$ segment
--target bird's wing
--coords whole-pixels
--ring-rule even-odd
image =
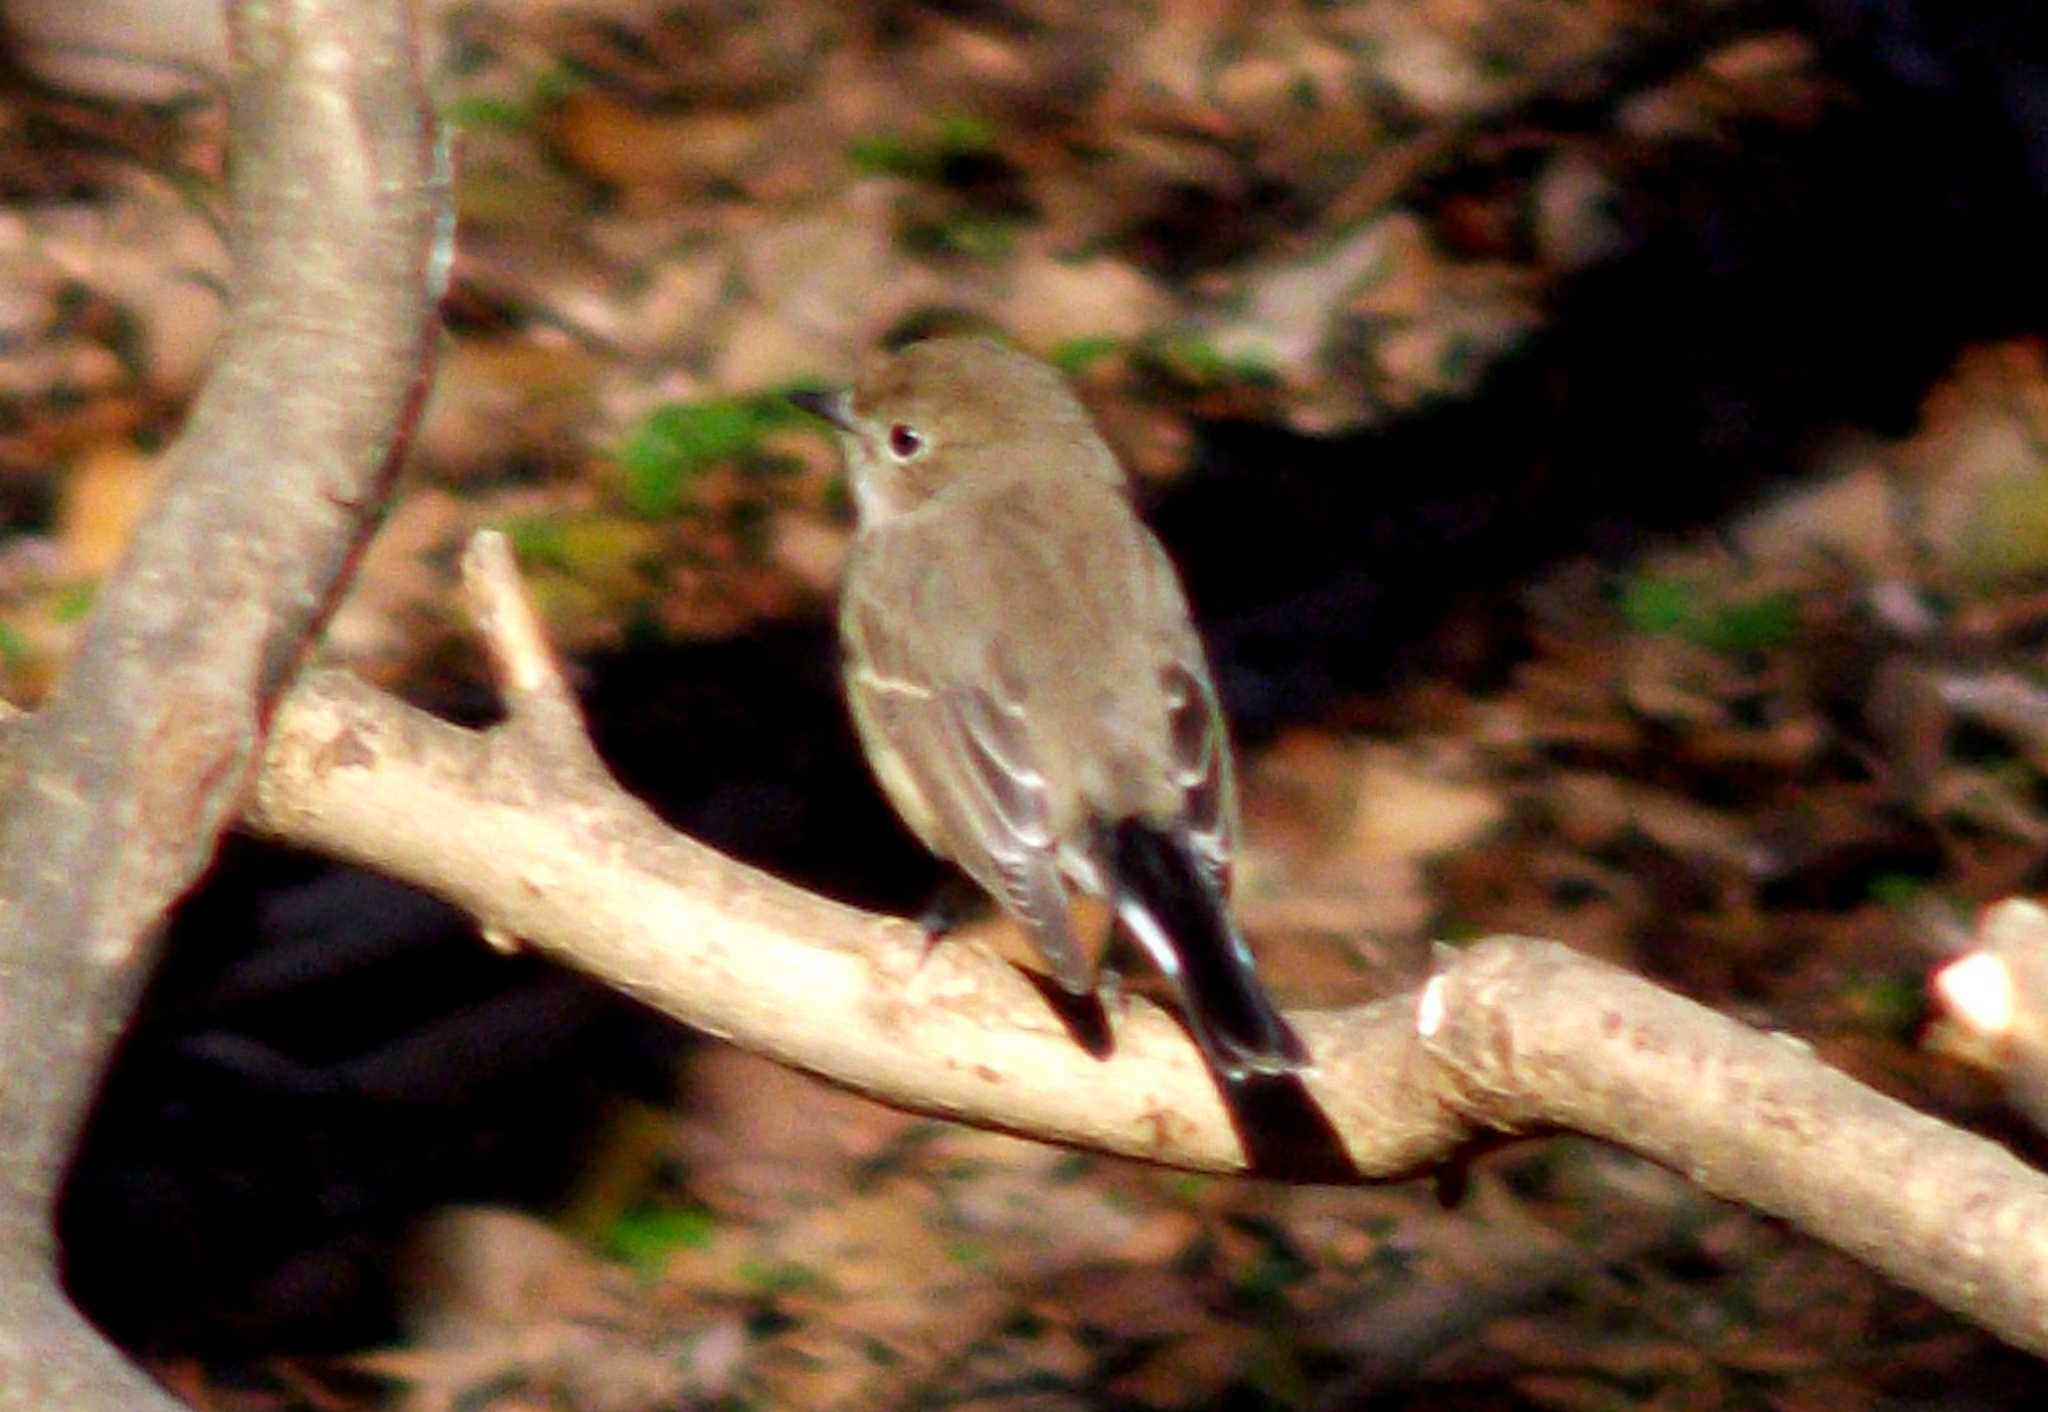
[[[1160,626],[1159,680],[1166,702],[1170,738],[1168,764],[1172,782],[1179,792],[1183,820],[1197,858],[1220,895],[1229,895],[1231,867],[1240,832],[1231,747],[1204,648],[1189,618],[1179,580],[1164,552],[1147,534],[1155,620]]]
[[[929,581],[944,572],[944,562],[884,552],[862,556],[849,571],[841,608],[849,697],[871,761],[898,810],[931,849],[950,858],[1027,925],[1059,984],[1077,995],[1093,989],[1098,948],[1083,949],[1074,934],[1058,864],[1046,779],[1029,735],[1020,680],[993,657],[971,673],[962,667],[980,660],[956,640],[964,625],[944,621],[927,606],[945,595],[945,585]],[[927,581],[915,584],[887,582],[886,575],[915,571]]]

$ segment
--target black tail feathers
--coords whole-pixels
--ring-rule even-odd
[[[1280,1074],[1305,1067],[1312,1061],[1303,1043],[1274,1007],[1256,975],[1253,958],[1233,920],[1227,904],[1183,836],[1155,828],[1135,819],[1125,819],[1105,830],[1104,844],[1118,920],[1163,974],[1175,992],[1188,1028],[1216,1072],[1235,1081],[1252,1074]]]

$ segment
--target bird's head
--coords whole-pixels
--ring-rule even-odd
[[[831,423],[840,433],[852,489],[864,529],[909,512],[957,486],[1021,475],[1077,474],[1122,485],[1122,472],[1086,412],[1055,369],[1026,354],[987,338],[940,338],[874,356],[851,390],[792,393],[793,403]]]

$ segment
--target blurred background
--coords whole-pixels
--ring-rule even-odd
[[[2043,1160],[2024,1059],[1929,998],[1984,903],[2039,886],[2048,840],[2048,698],[2033,685],[2048,632],[2048,13],[1978,0],[1286,0],[442,1],[419,5],[436,102],[455,142],[460,235],[436,385],[400,494],[320,654],[458,721],[496,710],[454,590],[454,556],[477,527],[507,530],[619,776],[688,833],[837,898],[912,913],[941,881],[870,784],[839,700],[830,612],[851,518],[834,447],[778,394],[848,376],[863,348],[938,331],[997,330],[1063,367],[1096,413],[1187,580],[1243,751],[1248,833],[1239,910],[1284,1001],[1345,1004],[1413,984],[1429,945],[1505,930],[1559,938],[1757,1024],[1793,1032],[1859,1078]],[[173,922],[164,967],[102,1098],[65,1204],[70,1284],[89,1312],[195,1404],[221,1408],[1188,1408],[2035,1407],[2041,1368],[1836,1254],[1592,1143],[1533,1141],[1476,1160],[1450,1206],[1436,1187],[1291,1188],[1165,1173],[897,1115],[697,1037],[545,962],[493,954],[442,904],[377,878],[238,841]],[[51,683],[203,371],[223,313],[221,31],[212,5],[11,3],[0,125],[0,691],[28,705]]]

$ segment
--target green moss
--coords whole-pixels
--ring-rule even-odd
[[[94,583],[69,586],[57,593],[51,604],[52,617],[61,624],[71,624],[82,620],[88,615],[96,599],[98,585]]]
[[[1270,384],[1277,380],[1276,364],[1269,356],[1256,352],[1226,353],[1205,337],[1194,333],[1181,332],[1167,334],[1147,342],[1143,351],[1147,362],[1157,370],[1180,381],[1200,386],[1239,384]]]
[[[1799,601],[1788,593],[1772,593],[1748,600],[1721,606],[1711,618],[1704,641],[1707,646],[1726,653],[1760,652],[1785,645],[1797,635],[1802,623]]]
[[[668,404],[648,414],[628,436],[618,455],[621,476],[620,495],[631,512],[649,518],[672,515],[691,506],[701,474],[716,464],[748,456],[767,430],[794,422],[801,414],[779,394]]]
[[[946,111],[931,116],[915,129],[887,131],[857,139],[848,145],[847,161],[860,171],[920,181],[938,181],[944,178],[948,164],[961,159],[984,156],[994,151],[1001,136],[997,125],[982,115],[964,111]]]
[[[761,1294],[773,1295],[821,1287],[826,1283],[822,1275],[809,1267],[794,1261],[771,1261],[749,1260],[741,1263],[738,1272],[744,1282]]]
[[[717,1219],[708,1211],[698,1206],[644,1208],[622,1215],[605,1234],[601,1243],[604,1253],[646,1275],[655,1271],[678,1249],[701,1249],[709,1245],[717,1230]]]
[[[590,81],[585,72],[571,64],[555,63],[540,70],[532,79],[528,101],[529,107],[537,111],[554,106],[588,86]]]
[[[1001,132],[994,122],[978,114],[955,110],[939,114],[932,125],[936,144],[940,151],[949,156],[985,155],[996,147]]]
[[[947,1255],[954,1263],[973,1269],[984,1269],[992,1267],[994,1263],[993,1253],[988,1246],[982,1243],[969,1241],[956,1241],[947,1246]]]
[[[1620,607],[1624,619],[1634,631],[1657,635],[1678,633],[1702,614],[1699,595],[1694,586],[1679,580],[1654,576],[1638,576],[1627,581],[1622,588]]]
[[[1928,880],[1914,875],[1896,872],[1885,872],[1871,878],[1867,891],[1870,900],[1887,908],[1902,907],[1923,896],[1928,890]]]
[[[531,571],[551,571],[580,578],[597,578],[616,571],[621,564],[632,564],[655,549],[651,527],[616,515],[588,514],[518,516],[501,524],[520,562]]]
[[[536,113],[531,104],[503,97],[484,95],[469,95],[449,98],[441,104],[441,118],[451,127],[472,131],[526,132],[536,125]]]
[[[1884,1034],[1903,1037],[1915,1031],[1927,1018],[1928,1002],[1925,987],[1916,980],[1888,976],[1866,978],[1848,983],[1843,998],[1846,1009],[1861,1023]]]
[[[1004,259],[1014,252],[1017,234],[1023,223],[1013,218],[973,215],[958,215],[945,219],[914,224],[904,229],[903,240],[909,249],[927,254],[962,256],[972,259],[992,261]]]
[[[1109,336],[1098,335],[1073,338],[1063,341],[1051,350],[1050,359],[1061,371],[1071,377],[1080,375],[1097,362],[1118,352],[1122,346],[1121,341]]]
[[[1788,593],[1772,593],[1714,604],[1699,585],[1680,579],[1641,574],[1623,584],[1620,599],[1621,614],[1633,630],[1647,634],[1676,636],[1729,655],[1762,652],[1782,646],[1796,637],[1803,621],[1799,601]]]
[[[923,155],[914,145],[902,138],[890,135],[880,135],[854,140],[848,147],[846,160],[857,169],[874,175],[889,175],[919,179],[936,174],[934,170],[929,170]]]

